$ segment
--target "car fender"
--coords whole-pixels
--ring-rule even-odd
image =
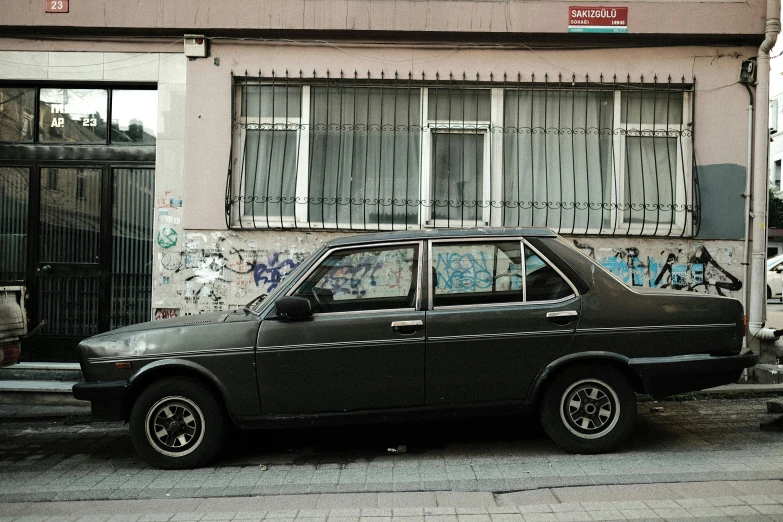
[[[149,383],[155,380],[157,375],[162,375],[174,373],[178,373],[195,374],[207,381],[217,390],[223,403],[229,406],[227,401],[228,395],[227,391],[221,380],[212,372],[203,366],[192,361],[183,359],[173,358],[156,361],[145,366],[129,378],[128,385],[130,395],[134,401],[140,389]],[[132,404],[127,404],[128,410]]]
[[[554,360],[540,370],[530,387],[529,392],[527,396],[526,403],[531,404],[535,403],[545,384],[552,375],[561,369],[572,364],[577,363],[604,362],[623,369],[624,373],[631,374],[637,379],[640,377],[630,368],[629,361],[631,360],[627,357],[617,353],[608,351],[585,351],[587,352],[571,353]],[[636,390],[638,382],[631,381],[631,384]]]

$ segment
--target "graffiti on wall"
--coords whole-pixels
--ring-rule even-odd
[[[178,317],[178,309],[172,308],[156,308],[154,312],[153,320],[159,320],[173,318]]]
[[[259,246],[258,241],[249,241],[227,236],[220,232],[207,233],[185,233],[181,251],[161,246],[157,254],[157,274],[153,297],[155,306],[161,308],[178,307],[182,316],[211,311],[222,311],[242,306],[258,295],[272,292],[284,279],[317,246],[301,248],[296,245],[278,250],[268,250]]]
[[[156,245],[152,314],[160,317],[174,309],[179,316],[241,308],[255,297],[274,291],[301,262],[335,235],[327,233],[277,232],[248,233],[229,231],[200,232],[180,231],[176,246]],[[711,242],[707,245],[690,241],[645,240],[629,245],[618,244],[617,239],[590,238],[574,241],[577,247],[600,263],[628,285],[737,296],[743,284],[736,274],[740,272],[741,247],[735,242]],[[385,286],[389,292],[409,288],[410,275],[393,263],[359,263],[351,266],[346,265],[329,274],[328,284],[335,296],[352,294],[370,295]],[[490,282],[493,263],[491,256],[473,255],[460,251],[435,253],[433,261],[438,278],[438,288],[444,291],[479,291]],[[509,261],[506,273],[517,269]],[[357,281],[368,283],[360,288]]]
[[[669,250],[662,250],[653,255],[640,253],[639,247],[615,248],[597,248],[574,240],[575,245],[610,271],[627,285],[671,289],[731,296],[742,288],[742,281],[722,265],[731,265],[734,259],[734,249],[730,247],[721,249],[721,262],[703,244],[696,244],[686,249],[681,248]]]

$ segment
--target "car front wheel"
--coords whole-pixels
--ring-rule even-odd
[[[601,453],[613,450],[629,436],[633,430],[636,418],[636,397],[627,379],[619,372],[610,367],[595,365],[580,367],[572,367],[565,370],[554,379],[545,391],[540,410],[540,417],[543,428],[549,436],[558,446],[572,453]]]
[[[178,377],[157,381],[142,391],[132,408],[129,423],[131,440],[136,450],[147,462],[156,467],[168,469],[186,469],[205,465],[215,458],[220,450],[225,436],[225,424],[220,402],[201,382],[194,378]]]

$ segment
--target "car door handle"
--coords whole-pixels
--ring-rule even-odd
[[[547,319],[552,322],[559,325],[564,325],[569,323],[573,319],[578,318],[578,311],[571,311],[549,312],[546,315]]]
[[[395,321],[391,323],[393,330],[399,333],[408,334],[412,333],[419,329],[423,326],[423,320],[410,320],[408,321]]]

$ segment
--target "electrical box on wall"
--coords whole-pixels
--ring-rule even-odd
[[[207,39],[202,35],[184,35],[184,53],[188,58],[193,59],[207,56]]]
[[[755,82],[756,78],[756,60],[743,60],[741,64],[739,76],[739,82],[744,83],[751,83]]]

